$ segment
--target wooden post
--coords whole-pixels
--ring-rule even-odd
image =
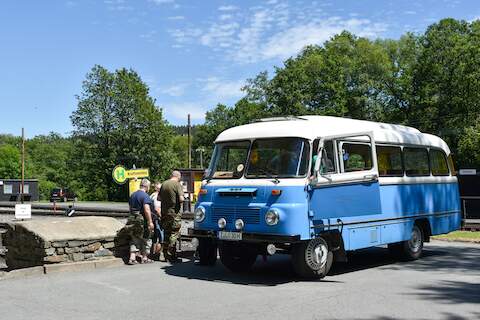
[[[188,115],[188,123],[187,127],[188,141],[188,168],[191,169],[192,165],[191,148],[191,118],[189,113]]]
[[[24,128],[22,128],[22,143],[21,166],[21,202],[23,205],[24,201],[24,188],[25,162],[25,143],[24,132]]]

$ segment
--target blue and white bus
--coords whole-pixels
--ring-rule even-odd
[[[404,259],[412,260],[421,257],[423,245],[433,235],[446,233],[460,228],[461,216],[458,187],[449,148],[442,139],[407,126],[324,116],[303,116],[265,119],[257,122],[228,129],[218,136],[210,165],[206,173],[195,210],[195,226],[188,232],[198,240],[199,264],[212,266],[217,260],[217,248],[222,264],[234,271],[248,270],[254,263],[258,255],[291,254],[295,271],[302,277],[321,278],[327,274],[333,261],[346,261],[346,252],[374,246],[388,245],[392,252]]]

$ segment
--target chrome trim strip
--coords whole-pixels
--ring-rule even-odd
[[[452,210],[448,211],[420,214],[408,216],[391,218],[373,220],[359,221],[331,224],[323,225],[314,225],[310,228],[328,228],[332,227],[352,225],[361,224],[367,224],[371,223],[391,221],[400,220],[406,220],[414,218],[433,216],[437,216],[457,214],[462,212],[459,210]],[[331,218],[324,218],[328,220]]]

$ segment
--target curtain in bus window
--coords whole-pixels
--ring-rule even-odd
[[[435,176],[441,176],[448,175],[449,173],[446,156],[445,156],[444,152],[439,150],[431,149],[430,152],[430,157],[432,174]]]
[[[404,155],[405,170],[407,176],[429,176],[429,168],[428,153],[427,149],[423,148],[412,148],[406,147],[403,149]]]
[[[347,172],[359,171],[368,170],[372,168],[372,154],[370,145],[366,144],[343,143],[342,148],[342,154],[344,167],[344,171]]]
[[[402,176],[403,174],[402,155],[400,147],[386,146],[377,146],[377,158],[379,174],[381,176]]]

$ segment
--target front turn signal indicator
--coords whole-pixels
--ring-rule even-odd
[[[278,189],[273,189],[271,192],[272,196],[277,196],[281,195],[282,191]]]
[[[206,189],[200,189],[199,191],[199,195],[204,195],[208,193],[208,190]]]

